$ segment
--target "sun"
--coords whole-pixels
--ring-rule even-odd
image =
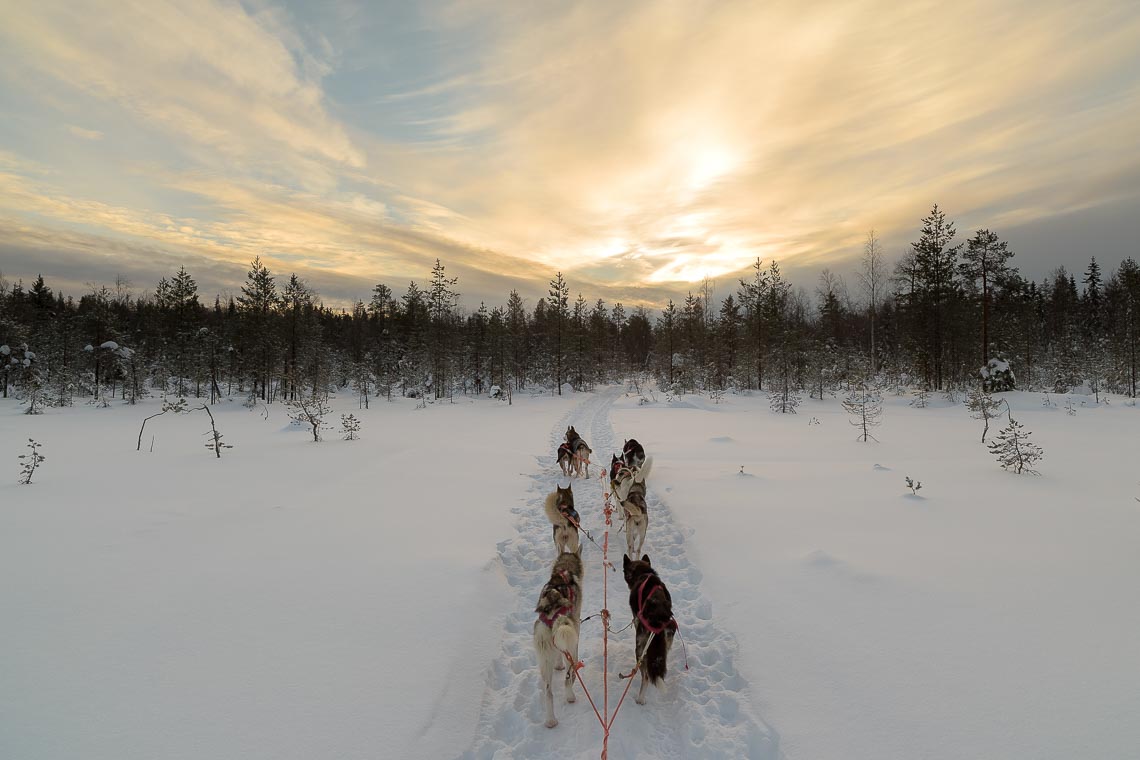
[[[692,152],[689,165],[689,170],[686,184],[687,188],[693,191],[703,190],[720,178],[730,173],[738,164],[737,158],[733,152],[721,146],[714,145],[698,148]]]

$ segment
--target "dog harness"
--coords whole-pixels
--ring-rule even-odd
[[[570,522],[572,526],[578,529],[580,522],[580,517],[576,510],[571,506],[563,504],[559,504],[557,507],[558,511]]]
[[[552,629],[554,623],[558,618],[571,612],[573,608],[574,596],[574,591],[573,586],[567,584],[566,588],[570,604],[562,607],[554,611],[552,615],[548,616],[545,613],[539,612],[539,620],[547,627]],[[563,579],[567,581],[565,572],[562,572]],[[563,588],[558,585],[553,588]]]
[[[669,620],[659,626],[651,624],[644,615],[644,610],[645,602],[651,594],[659,588],[665,587],[656,574],[648,574],[638,588],[637,594],[638,608],[637,617],[643,627],[652,633],[656,634],[660,634],[667,630],[674,632],[678,630],[678,625],[674,617],[670,616]],[[657,585],[649,591],[648,596],[644,593],[649,581],[655,579],[658,581]]]

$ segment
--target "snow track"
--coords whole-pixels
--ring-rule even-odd
[[[688,671],[680,637],[675,641],[663,690],[649,687],[645,707],[632,700],[641,683],[639,674],[612,728],[609,757],[618,760],[628,758],[782,758],[777,735],[754,715],[746,684],[735,666],[737,647],[734,637],[714,622],[711,603],[700,594],[701,572],[687,560],[684,541],[687,534],[653,492],[651,476],[648,500],[650,521],[645,549],[671,592],[675,615],[688,650]],[[513,510],[518,516],[516,536],[498,543],[498,554],[506,580],[517,594],[515,609],[507,615],[500,654],[489,666],[476,737],[463,760],[491,758],[597,758],[601,751],[603,731],[580,686],[576,684],[577,703],[565,704],[559,683],[555,689],[556,729],[544,728],[541,688],[532,642],[535,603],[555,555],[550,526],[542,511],[542,500],[563,478],[554,461],[554,451],[571,423],[594,449],[593,460],[604,465],[621,446],[610,425],[609,411],[620,389],[610,388],[592,394],[553,426],[549,448],[536,457],[538,470],[526,505]],[[600,711],[602,707],[602,633],[600,616],[582,623],[579,657],[585,664],[581,674]],[[609,606],[615,631],[629,622],[628,591],[620,570],[625,543],[615,516],[609,557],[618,570],[609,572]],[[591,479],[573,480],[576,506],[585,527],[600,544],[604,530],[602,489],[591,466]],[[583,618],[600,611],[603,602],[601,550],[583,538],[584,588]],[[617,678],[617,670],[628,671],[634,661],[632,628],[610,635],[610,712],[627,683]]]

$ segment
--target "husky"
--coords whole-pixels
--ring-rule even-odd
[[[636,703],[644,705],[646,685],[651,682],[655,685],[666,677],[667,670],[667,659],[678,626],[673,616],[669,591],[652,566],[648,554],[638,560],[631,560],[627,554],[623,558],[623,573],[630,591],[630,605],[636,628],[635,644],[642,680]]]
[[[564,475],[568,476],[572,473],[580,477],[589,477],[589,460],[592,450],[572,426],[568,426],[565,436],[565,443],[560,446],[558,452],[558,463],[562,467]]]
[[[557,463],[561,469],[563,476],[569,477],[573,471],[573,452],[569,443],[563,442],[558,448],[556,454],[556,459]]]
[[[564,489],[556,485],[556,491],[548,494],[544,501],[544,511],[553,528],[553,538],[555,547],[560,553],[580,551],[580,540],[577,526],[580,525],[580,518],[574,507],[574,499],[571,486]]]
[[[621,458],[630,468],[638,468],[642,467],[646,460],[646,455],[643,446],[635,439],[629,439],[623,442],[623,453]]]
[[[550,579],[543,587],[536,609],[538,617],[534,625],[533,640],[544,688],[543,696],[546,715],[545,726],[552,729],[559,723],[554,715],[552,687],[555,669],[562,665],[568,665],[564,681],[566,702],[576,702],[573,687],[577,663],[582,601],[582,562],[578,552],[562,552],[554,563]]]
[[[589,460],[592,450],[585,441],[580,438],[576,440],[573,449],[573,462],[574,472],[580,477],[589,478]]]
[[[653,461],[651,457],[645,458],[640,466],[630,466],[622,460],[615,457],[616,462],[611,461],[611,493],[615,494],[620,502],[626,501],[632,487],[636,484],[645,484],[649,475],[652,471]]]
[[[627,551],[629,555],[636,556],[642,550],[646,535],[648,524],[647,502],[645,496],[646,490],[643,482],[635,482],[629,487],[626,499],[622,500],[621,504],[624,515],[624,525],[626,532]]]

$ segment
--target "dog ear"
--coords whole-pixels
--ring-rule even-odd
[[[641,561],[645,562],[647,564],[651,564],[650,559],[648,554],[644,554]]]
[[[629,556],[623,554],[623,570],[628,569],[631,563]]]

